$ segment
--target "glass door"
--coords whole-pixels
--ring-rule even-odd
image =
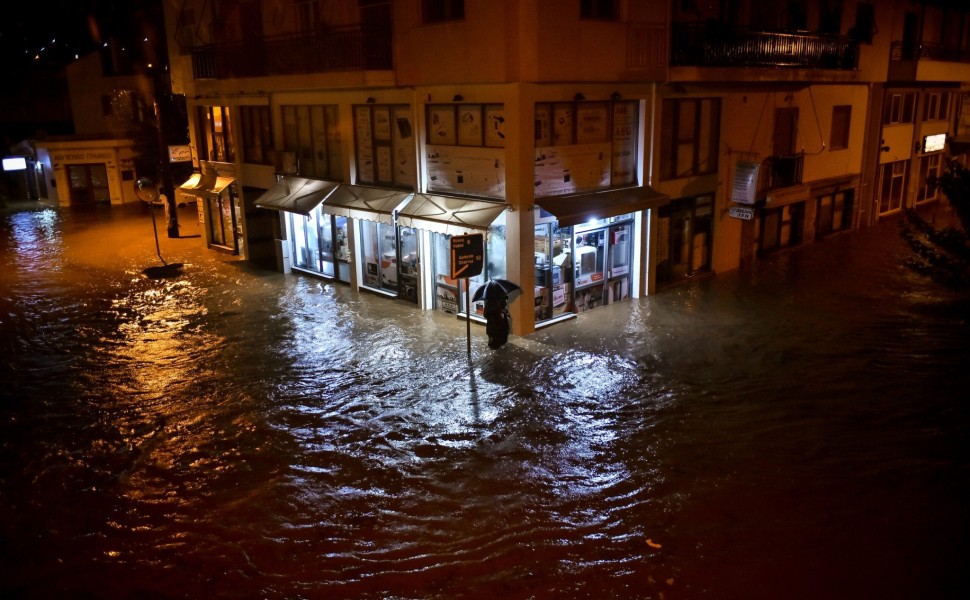
[[[418,235],[416,228],[398,227],[399,237],[399,254],[397,263],[398,267],[398,297],[414,303],[418,303],[419,267]]]

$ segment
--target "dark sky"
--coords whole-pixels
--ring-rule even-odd
[[[55,0],[44,2],[24,1],[6,4],[3,17],[0,21],[0,53],[3,69],[7,75],[21,73],[26,70],[45,70],[61,68],[76,57],[90,53],[106,42],[113,40],[127,44],[144,39],[146,24],[156,24],[161,32],[160,0]]]

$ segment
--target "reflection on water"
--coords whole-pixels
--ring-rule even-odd
[[[165,240],[165,258],[187,265],[179,277],[153,280],[141,274],[156,253],[145,213],[45,211],[4,214],[0,226],[1,389],[0,572],[8,596],[370,598],[761,598],[964,597],[968,498],[967,306],[898,268],[900,248],[891,224],[836,239],[652,297],[608,307],[490,351],[477,327],[469,364],[464,323],[315,279],[263,271],[202,250],[198,239]]]

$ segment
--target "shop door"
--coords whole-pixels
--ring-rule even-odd
[[[224,193],[213,197],[209,197],[206,201],[209,207],[210,245],[224,248],[234,253],[238,251],[235,236],[235,228],[234,199]]]
[[[671,282],[691,276],[697,272],[709,270],[711,259],[712,216],[713,198],[708,196],[675,201],[659,210],[660,220],[661,254],[657,269],[657,282]]]
[[[79,164],[79,165],[67,165],[70,182],[70,200],[72,205],[79,206],[91,206],[97,203],[110,203],[110,196],[108,186],[107,170],[104,164]]]
[[[419,299],[419,284],[420,262],[417,230],[414,228],[398,227],[398,249],[397,264],[398,286],[398,297],[417,304]]]
[[[609,232],[609,245],[607,297],[605,302],[610,303],[627,298],[630,292],[630,267],[632,260],[632,222],[611,226]]]
[[[574,274],[575,294],[575,306],[576,312],[583,312],[597,307],[603,304],[606,278],[607,236],[608,229],[603,228],[576,233],[573,246],[575,270]]]

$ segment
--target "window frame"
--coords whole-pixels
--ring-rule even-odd
[[[721,97],[699,97],[697,98],[670,98],[663,100],[661,111],[662,124],[660,162],[660,179],[669,180],[716,174],[719,167],[719,154],[717,150],[720,143]],[[694,105],[693,113],[692,134],[683,135],[684,127],[687,123],[682,121],[685,109],[690,104]],[[690,167],[686,169],[680,163],[681,151],[687,145],[691,155]],[[703,129],[706,102],[710,103],[707,111],[710,128],[704,140]],[[700,149],[706,145],[708,168],[703,168]]]
[[[421,0],[420,6],[422,23],[428,25],[458,21],[463,21],[465,18],[465,11],[464,0]]]
[[[852,105],[834,105],[832,112],[832,119],[830,131],[829,149],[832,150],[848,149],[851,138],[850,136],[851,126]]]

